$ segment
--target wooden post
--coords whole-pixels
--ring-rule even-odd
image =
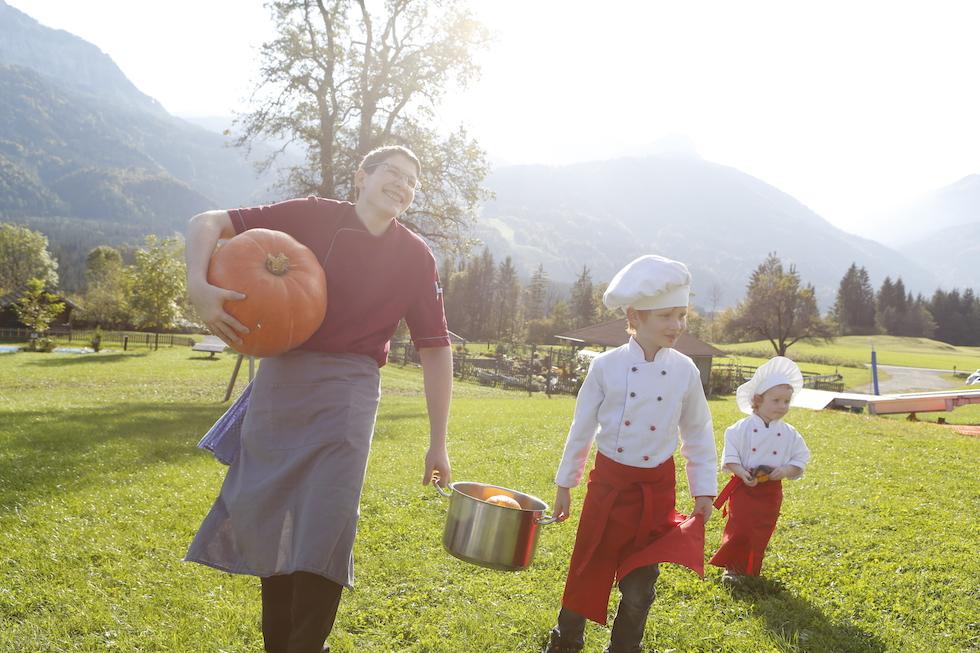
[[[240,369],[244,355],[238,354],[237,360],[234,367],[223,401],[224,402],[228,401],[232,393],[238,373]],[[251,366],[251,356],[250,358],[250,368]]]
[[[534,358],[536,349],[536,345],[532,343],[528,367],[527,384],[527,389],[529,397],[532,395],[532,386],[534,366]]]

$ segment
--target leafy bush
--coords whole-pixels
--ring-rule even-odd
[[[46,337],[39,337],[31,340],[27,346],[23,348],[26,351],[49,353],[54,351],[56,344],[52,338]]]
[[[90,346],[95,352],[99,352],[101,349],[102,332],[100,327],[97,327],[95,332],[90,341]]]

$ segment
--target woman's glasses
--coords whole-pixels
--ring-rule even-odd
[[[413,175],[407,174],[389,162],[384,161],[372,165],[366,166],[365,170],[370,170],[376,168],[383,168],[386,173],[391,179],[403,182],[409,187],[416,191],[420,189],[421,183],[419,179]]]

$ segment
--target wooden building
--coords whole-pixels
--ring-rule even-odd
[[[626,332],[626,318],[624,317],[577,329],[554,337],[574,346],[583,347],[587,346],[618,347],[628,342],[629,336]],[[707,389],[713,358],[727,356],[724,352],[687,333],[682,333],[674,348],[678,351],[692,358],[700,372],[702,384]]]
[[[23,295],[23,290],[19,290],[0,297],[0,328],[17,329],[27,328],[19,320],[15,311],[14,303]],[[78,307],[75,303],[62,295],[57,294],[58,300],[64,303],[64,309],[51,323],[49,328],[54,329],[71,327],[73,313]]]

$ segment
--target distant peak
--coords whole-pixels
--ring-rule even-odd
[[[693,140],[690,136],[683,134],[671,134],[654,141],[649,147],[649,153],[658,156],[666,156],[701,159]]]

